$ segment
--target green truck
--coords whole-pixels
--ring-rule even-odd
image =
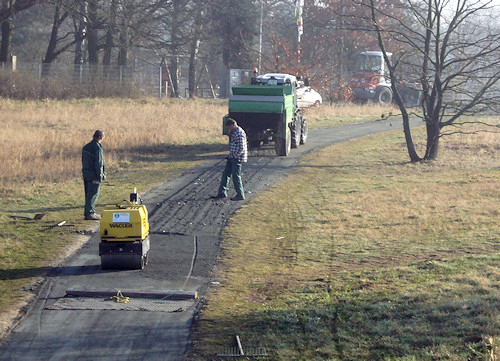
[[[299,81],[294,75],[273,73],[258,76],[252,79],[251,85],[236,86],[232,88],[232,94],[229,99],[229,113],[223,118],[223,133],[228,134],[224,126],[225,120],[229,117],[236,120],[239,126],[246,131],[249,148],[256,148],[274,141],[276,154],[280,156],[287,156],[292,148],[297,148],[299,144],[305,144],[307,139],[308,131],[306,118],[298,113],[296,89]]]

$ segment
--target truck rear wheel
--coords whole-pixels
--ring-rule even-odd
[[[308,134],[308,127],[306,118],[301,117],[301,125],[300,144],[302,144],[302,145],[306,143]]]
[[[278,156],[288,156],[289,153],[291,149],[291,131],[290,129],[287,125],[286,128],[285,134],[282,133],[276,137],[275,142],[275,151]]]
[[[301,123],[300,119],[302,119],[300,117],[297,121],[296,119],[295,125],[293,130],[291,130],[291,148],[298,148],[299,143],[300,145],[301,133]]]

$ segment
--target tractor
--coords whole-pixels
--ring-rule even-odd
[[[227,116],[237,121],[238,125],[245,130],[250,148],[256,148],[274,141],[275,152],[279,156],[288,156],[291,148],[297,148],[299,144],[305,144],[308,136],[307,120],[300,114],[300,110],[297,104],[297,90],[300,78],[287,74],[271,73],[252,78],[251,84],[232,87],[232,94],[229,99],[229,113],[223,118],[223,135],[228,133],[224,126]]]

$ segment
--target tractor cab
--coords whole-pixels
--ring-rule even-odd
[[[382,52],[378,51],[369,51],[361,53],[356,56],[352,76],[351,74],[350,84],[355,100],[373,100],[381,104],[389,104],[392,100],[391,81],[387,65],[384,60]],[[389,57],[393,54],[388,53]]]

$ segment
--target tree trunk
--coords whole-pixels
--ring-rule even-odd
[[[119,44],[118,65],[121,66],[126,66],[128,61],[129,33],[129,29],[128,24],[124,18],[122,24],[119,37]]]
[[[421,159],[416,152],[411,133],[411,128],[409,122],[409,117],[408,113],[404,112],[403,115],[403,126],[405,137],[408,153],[411,161],[413,162],[417,162],[421,160]]]
[[[103,65],[107,66],[111,65],[111,57],[112,49],[114,46],[113,37],[116,27],[116,20],[117,0],[112,0],[110,6],[110,11],[108,23],[106,29],[106,37],[104,46],[103,61]]]
[[[179,59],[176,55],[171,57],[170,68],[171,79],[172,85],[171,83],[172,88],[171,97],[179,97],[179,82],[178,75],[179,63]]]
[[[74,63],[79,65],[84,63],[84,45],[86,30],[86,26],[84,18],[85,10],[86,8],[85,3],[81,3],[79,9],[79,14],[74,18],[75,40],[75,50]]]
[[[393,82],[391,86],[395,103],[397,104],[401,112],[403,120],[403,127],[407,148],[408,154],[410,158],[411,162],[417,162],[421,161],[421,159],[416,152],[412,137],[410,123],[410,117],[404,103],[400,93],[397,86],[396,82]]]
[[[98,65],[99,47],[98,31],[97,16],[97,5],[96,0],[89,0],[88,3],[88,16],[89,24],[87,28],[87,46],[89,65]]]
[[[128,3],[122,1],[121,16],[119,34],[118,64],[120,66],[127,66],[129,53],[130,39],[130,17],[131,9],[128,8]]]
[[[56,51],[57,42],[59,27],[60,21],[59,23],[59,19],[60,9],[58,4],[55,9],[53,24],[50,38],[49,42],[43,63],[46,64],[51,63],[56,57],[55,53]]]
[[[437,159],[439,147],[439,140],[440,130],[439,125],[437,121],[433,121],[431,122],[427,122],[426,129],[427,127],[427,138],[426,151],[424,159],[427,160],[433,160]]]
[[[111,31],[108,29],[107,31],[103,55],[103,65],[107,66],[111,65],[111,55],[113,44]]]
[[[196,54],[197,56],[200,41],[198,39],[194,39],[192,42],[190,54],[189,69],[188,84],[189,98],[194,98],[195,96],[196,80]]]
[[[340,38],[339,43],[338,66],[338,84],[337,101],[345,101],[343,94],[344,85],[344,58],[345,36],[344,25],[345,9],[345,5],[344,0],[340,0],[340,13],[338,21],[339,23],[339,33],[340,31],[339,38]]]
[[[9,60],[9,55],[11,39],[12,29],[12,21],[10,18],[2,22],[1,26],[2,38],[0,50],[0,62],[8,62]]]
[[[171,23],[171,52],[170,71],[172,83],[172,88],[171,97],[179,97],[179,82],[178,78],[179,68],[179,61],[178,54],[180,46],[179,45],[181,42],[179,31],[180,27],[181,9],[181,0],[174,0],[172,6],[173,4],[173,11]]]

